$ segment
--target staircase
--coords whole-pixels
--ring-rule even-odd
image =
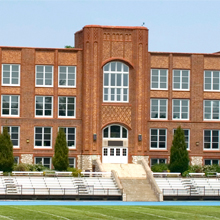
[[[82,178],[74,178],[73,182],[78,188],[78,194],[81,195],[85,195],[89,193],[87,189],[86,185],[83,180]]]
[[[188,193],[189,191],[191,195],[198,195],[199,193],[199,191],[191,179],[182,179],[181,181],[185,188],[186,190],[187,188]]]
[[[123,193],[126,194],[126,201],[158,201],[157,197],[155,195],[153,190],[152,190],[150,185],[146,177],[146,173],[144,169],[141,164],[102,164],[103,170],[109,172],[112,170],[116,171],[119,177],[119,179],[123,188]]]
[[[13,178],[4,178],[3,181],[4,186],[5,185],[7,195],[8,194],[16,194],[18,193],[16,184],[15,183]]]

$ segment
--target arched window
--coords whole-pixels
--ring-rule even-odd
[[[129,67],[126,65],[120,62],[111,62],[107,64],[106,64],[103,69],[103,101],[106,102],[128,102],[129,100]]]
[[[111,125],[103,129],[103,138],[128,138],[128,133],[127,129],[119,125]]]

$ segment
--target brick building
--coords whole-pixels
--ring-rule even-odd
[[[59,127],[65,128],[69,150],[70,165],[84,169],[92,169],[93,160],[99,159],[104,163],[134,163],[145,157],[151,164],[169,161],[169,154],[175,129],[180,125],[184,130],[189,153],[192,164],[212,164],[219,163],[220,155],[219,145],[220,115],[220,54],[216,53],[211,54],[155,52],[148,52],[148,29],[144,27],[124,27],[89,25],[75,34],[75,48],[71,49],[8,47],[0,47],[1,84],[0,91],[1,113],[0,120],[1,128],[7,126],[13,142],[15,159],[19,162],[28,163],[35,163],[42,162],[46,166],[51,167],[55,141]]]

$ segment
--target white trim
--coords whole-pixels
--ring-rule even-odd
[[[203,120],[206,121],[220,121],[220,100],[203,100]],[[210,101],[211,103],[211,119],[205,119],[205,103],[206,101]],[[218,113],[219,119],[213,119],[213,102],[215,101],[219,102],[219,112]]]
[[[220,79],[220,71],[217,70],[204,70],[204,78],[202,79],[204,79],[203,83],[204,89],[204,91],[209,92],[216,92],[220,91],[220,82],[219,85],[219,89],[213,89],[213,72],[218,72],[219,76],[219,81]],[[211,89],[205,89],[205,83],[206,85],[205,80],[206,76],[205,78],[205,72],[207,71],[211,72]]]
[[[1,74],[2,78],[2,84],[0,85],[5,86],[20,86],[20,64],[2,64],[2,76]],[[9,65],[10,67],[9,76],[10,74],[9,78],[10,82],[9,84],[4,84],[3,81],[3,66],[5,65]],[[12,65],[17,65],[18,67],[18,84],[12,84],[11,80],[12,82]]]
[[[74,96],[58,96],[58,114],[58,118],[70,118],[71,119],[76,118],[76,97]],[[65,114],[67,115],[67,110],[68,112],[67,106],[67,102],[68,98],[74,98],[74,116],[63,116],[59,116],[59,104],[60,100],[59,99],[61,97],[66,98],[66,104],[65,102],[66,107],[66,111]]]
[[[35,98],[35,117],[38,118],[53,118],[53,96],[44,96],[36,95]],[[42,97],[43,99],[43,108],[42,112],[43,110],[43,115],[36,115],[36,110],[37,112],[36,105],[36,98],[38,97]],[[46,97],[51,97],[52,99],[51,105],[52,103],[51,110],[51,115],[45,115],[45,98],[48,98]]]
[[[151,69],[150,87],[151,90],[168,90],[168,69]],[[166,70],[166,88],[160,88],[160,71],[162,70]],[[153,70],[157,70],[158,72],[158,83],[157,81],[158,85],[158,88],[152,88],[152,72]]]
[[[58,87],[61,88],[76,88],[76,74],[77,76],[76,71],[76,66],[58,66]],[[66,69],[66,84],[68,84],[67,74],[68,76],[67,68],[70,67],[74,67],[75,69],[74,75],[74,79],[75,85],[73,86],[63,85],[59,85],[60,77],[60,67],[65,67]]]
[[[35,87],[53,87],[53,86],[54,82],[53,84],[54,74],[54,66],[52,65],[35,65]],[[45,85],[45,67],[48,66],[52,67],[52,80],[51,78],[52,82],[52,85]],[[37,85],[37,68],[38,66],[42,66],[43,68],[43,85]]]
[[[219,146],[220,142],[219,135],[220,131],[217,129],[204,129],[203,132],[203,151],[215,151],[219,150]],[[212,132],[214,131],[218,131],[218,148],[212,148]],[[205,131],[211,131],[210,134],[210,142],[206,142],[206,143],[210,143],[210,148],[206,148],[204,147],[205,143]]]
[[[36,162],[36,158],[42,158],[42,163],[43,167],[44,165],[43,159],[45,158],[49,158],[50,160],[50,164],[48,165],[50,165],[49,169],[51,169],[52,162],[51,157],[41,157],[38,156],[34,157],[34,164],[38,164]]]
[[[1,95],[1,116],[4,117],[9,117],[7,116],[12,117],[19,117],[20,115],[20,95]],[[11,112],[11,108],[12,110],[11,105],[11,97],[14,96],[18,97],[18,115],[12,115]],[[3,113],[3,96],[8,96],[9,98],[9,114],[5,115]]]
[[[177,91],[190,91],[190,70],[180,69],[173,69],[172,80],[172,90]],[[174,71],[180,71],[180,84],[179,82],[180,86],[180,89],[174,88]],[[182,71],[188,71],[188,89],[183,89],[182,86],[182,80],[183,76],[182,75]]]
[[[76,157],[68,157],[68,161],[70,159],[74,159],[74,167],[72,168],[76,168]],[[68,164],[70,165],[70,163]],[[69,166],[69,167],[70,167],[71,166]]]
[[[189,99],[172,99],[172,116],[172,120],[189,120],[190,116],[189,117],[190,112],[189,110],[190,108],[190,103]],[[179,104],[180,104],[179,106],[180,110],[179,115],[180,113],[180,118],[175,118],[173,117],[174,115],[174,101],[176,101],[176,100],[180,101]],[[188,117],[186,118],[182,118],[182,101],[187,101],[188,103],[188,110],[187,115]]]
[[[151,99],[150,100],[150,119],[153,120],[167,120],[168,112],[168,103],[167,105],[168,101],[167,99],[157,99],[153,98]],[[152,101],[154,100],[158,101],[158,118],[153,118],[151,117],[152,111]],[[166,102],[166,117],[165,118],[161,118],[159,117],[160,115],[160,107],[161,105],[160,104],[161,100],[165,100]]]
[[[128,138],[128,129],[121,125],[117,124],[112,124],[110,125],[109,125],[103,128],[102,131],[102,135],[103,139],[113,139],[117,140],[115,139],[122,140],[127,140]],[[111,133],[110,135],[110,127],[112,126],[119,126],[120,128],[120,137],[110,137]],[[127,133],[127,138],[123,138],[122,136],[123,132],[123,128],[126,129]],[[104,131],[107,127],[108,129],[108,137],[104,137]]]
[[[157,151],[163,150],[167,150],[167,129],[165,128],[150,128],[150,135],[149,133],[150,137],[149,139],[150,141],[150,150],[159,150]],[[165,148],[159,148],[159,130],[165,130]],[[151,145],[151,130],[157,130],[157,141],[156,144],[157,142],[157,147],[156,148],[152,148]]]
[[[50,127],[44,126],[46,127],[42,126],[35,126],[34,129],[34,148],[37,149],[51,149],[53,145],[52,142],[52,135],[53,131],[52,127]],[[35,146],[36,128],[42,128],[42,139],[41,141],[43,145],[44,139],[43,137],[44,133],[44,129],[46,128],[50,128],[50,142],[51,146],[46,147],[48,146]]]
[[[3,125],[1,126],[1,130],[3,133],[3,128],[6,127],[8,127],[10,131],[8,132],[11,138],[11,128],[13,127],[17,127],[18,129],[18,145],[16,146],[17,145],[14,146],[13,144],[13,149],[16,149],[20,147],[20,126],[16,126],[12,125],[8,126],[7,125]]]

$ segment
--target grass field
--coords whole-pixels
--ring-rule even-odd
[[[56,219],[64,220],[75,219],[73,220],[81,219],[79,220],[94,219],[107,219],[114,220],[133,219],[131,220],[142,219],[152,220],[159,219],[168,219],[172,220],[175,219],[192,220],[196,219],[200,220],[207,219],[211,220],[218,219],[220,220],[220,206],[0,206],[0,219],[7,220],[5,219],[12,220],[58,220]]]

